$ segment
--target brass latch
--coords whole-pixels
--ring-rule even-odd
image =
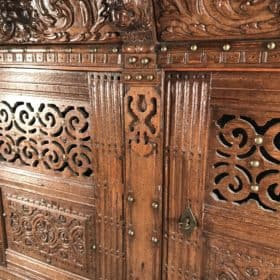
[[[195,228],[196,226],[197,228],[197,223],[196,219],[193,214],[190,207],[189,207],[185,209],[181,216],[179,220],[179,224],[180,228],[184,234],[189,235],[192,233]]]

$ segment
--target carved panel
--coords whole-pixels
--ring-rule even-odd
[[[88,178],[93,175],[92,162],[92,155],[90,142],[89,125],[89,111],[86,105],[85,106],[73,105],[65,103],[63,104],[55,102],[41,102],[34,98],[27,101],[18,95],[13,101],[2,97],[0,104],[0,161],[10,166],[27,167],[33,171],[51,173],[55,175],[82,178]]]
[[[42,0],[32,0],[12,1],[0,0],[0,42],[15,43],[50,43],[73,42],[120,41],[120,34],[124,40],[137,41],[146,41],[152,39],[154,29],[152,17],[152,5],[151,1],[145,0],[140,2],[136,1],[121,1],[115,0],[111,1],[105,0],[64,0],[60,1]]]
[[[202,212],[205,170],[204,166],[206,146],[208,119],[208,115],[207,111],[209,104],[210,75],[203,73],[176,73],[168,74],[165,86],[166,90],[165,113],[166,111],[165,128],[165,156],[164,160],[165,170],[165,210],[164,219],[165,223],[164,232],[164,251],[165,249],[163,268],[165,279],[202,279],[201,270],[201,250],[202,234],[200,225],[202,221]],[[190,207],[197,221],[198,225],[191,235],[185,235],[182,231],[180,224],[180,218],[184,211],[188,207]]]
[[[131,149],[137,153],[142,156],[149,156],[152,152],[156,150],[157,145],[155,140],[159,134],[160,128],[160,117],[161,113],[160,108],[160,100],[156,91],[152,88],[136,87],[132,87],[128,92],[125,99],[126,121],[126,128],[127,134],[129,138],[129,142]]]
[[[205,279],[226,280],[240,280],[257,279],[276,280],[280,278],[280,260],[277,252],[271,250],[259,249],[250,245],[240,241],[221,238],[215,239],[211,236],[214,240],[209,241],[205,257],[207,260],[207,264],[205,274]]]
[[[84,209],[81,213],[78,207],[76,210],[74,205],[67,209],[62,203],[39,197],[34,195],[33,196],[7,192],[4,198],[4,207],[6,215],[6,224],[8,233],[8,247],[23,254],[43,261],[47,263],[81,275],[88,276],[93,274],[93,259],[91,247],[94,243],[93,238],[93,216]]]
[[[67,42],[96,41],[113,40],[117,39],[118,35],[116,31],[107,21],[109,5],[109,1],[99,1],[83,0],[79,1],[71,0],[56,1],[46,0],[24,0],[20,1],[4,0],[0,0],[0,7],[1,12],[0,17],[0,41],[5,42],[35,43],[50,42]]]
[[[280,5],[278,0],[243,0],[237,1],[229,0],[225,1],[213,0],[167,0],[160,1],[158,11],[158,29],[159,35],[162,40],[174,41],[179,40],[185,40],[239,38],[275,37],[279,35],[279,13]]]

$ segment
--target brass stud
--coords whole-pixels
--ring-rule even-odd
[[[168,48],[167,50],[167,46],[162,46],[160,50],[162,51],[160,52],[167,52]]]
[[[157,244],[159,242],[158,238],[153,236],[151,239],[153,243]]]
[[[6,213],[3,213],[2,216],[5,217],[6,217]]]
[[[128,229],[128,234],[131,238],[132,237],[136,234],[135,233],[131,228],[129,231]]]
[[[148,81],[153,81],[154,80],[154,76],[153,75],[149,75],[146,77]]]
[[[145,65],[149,64],[150,60],[149,58],[142,58],[141,60],[141,64],[144,65]]]
[[[118,53],[119,51],[120,50],[116,47],[112,48],[112,50],[113,53]]]
[[[252,192],[257,193],[259,190],[259,185],[251,185],[251,190]]]
[[[134,57],[129,57],[128,61],[130,65],[131,64],[135,64],[137,61],[137,57],[132,56]]]
[[[267,45],[267,49],[272,50],[274,50],[276,47],[276,43],[274,42],[269,42]]]
[[[127,199],[129,203],[130,202],[131,203],[135,201],[134,197],[132,195],[128,195]]]
[[[223,50],[226,51],[230,51],[231,47],[231,45],[230,44],[227,44],[223,45]]]
[[[194,44],[190,46],[191,51],[197,51],[198,50],[198,46],[195,44]]]
[[[263,143],[263,137],[259,135],[255,137],[254,142],[258,145],[264,144]]]
[[[159,203],[155,201],[153,202],[152,203],[152,208],[154,209],[158,209],[159,207]]]
[[[257,160],[252,160],[254,161],[250,161],[250,166],[256,168],[258,168],[260,166],[260,162]]]
[[[92,51],[93,53],[97,53],[98,49],[97,48],[93,48]]]
[[[98,247],[94,244],[93,246],[92,244],[92,250],[96,250],[97,248]]]
[[[132,79],[132,76],[128,74],[126,75],[124,75],[124,80],[128,81]]]
[[[143,78],[143,76],[141,75],[136,75],[135,78],[136,80],[141,81]]]

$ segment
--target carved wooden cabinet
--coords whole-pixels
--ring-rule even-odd
[[[67,0],[0,0],[0,279],[9,280],[175,280],[280,280],[280,275],[280,84],[280,0]]]

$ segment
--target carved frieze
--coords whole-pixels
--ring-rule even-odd
[[[133,1],[83,0],[79,1],[73,0],[57,0],[53,1],[49,0],[22,0],[18,1],[6,0],[0,0],[0,42],[9,43],[34,43],[67,42],[115,41],[118,41],[122,32],[124,37],[128,37],[135,40],[149,38],[152,28],[151,10],[152,4],[148,0],[139,2]],[[141,32],[141,36],[137,36],[137,32]]]
[[[172,41],[189,40],[208,39],[243,38],[270,37],[279,36],[280,32],[280,19],[279,14],[280,4],[278,0],[242,0],[238,1],[230,0],[165,0],[159,1],[158,14],[158,29],[159,37],[163,40]]]

